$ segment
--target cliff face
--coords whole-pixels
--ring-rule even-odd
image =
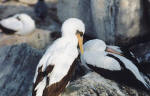
[[[0,96],[28,96],[28,94],[31,94],[32,84],[33,79],[35,72],[36,67],[40,59],[43,54],[43,52],[37,50],[32,48],[25,44],[20,44],[22,45],[18,45],[8,46],[0,48],[0,83]]]
[[[140,90],[136,90],[132,88],[122,85],[118,84],[115,82],[104,78],[98,74],[94,72],[90,72],[88,73],[84,76],[73,82],[71,82],[71,83],[66,89],[63,95],[61,96],[149,96],[148,94]]]
[[[149,34],[149,28],[147,28],[148,24],[147,23],[147,19],[144,17],[148,16],[147,12],[145,12],[150,10],[148,8],[147,10],[148,4],[144,2],[149,2],[146,0],[132,0],[134,1],[128,0],[59,0],[58,5],[58,13],[57,11],[60,20],[63,21],[67,18],[72,17],[76,17],[81,19],[85,22],[87,27],[86,30],[86,34],[90,36],[104,40],[109,44],[127,45],[134,44],[141,42],[141,36],[144,40],[144,35]]]

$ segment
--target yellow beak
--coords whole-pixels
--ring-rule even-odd
[[[81,34],[77,33],[76,35],[77,35],[79,46],[81,53],[82,55],[84,51],[83,50],[83,37],[79,35]]]

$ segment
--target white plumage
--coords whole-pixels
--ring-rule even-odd
[[[21,14],[17,14],[11,17],[6,18],[1,20],[0,23],[0,27],[1,25],[0,29],[5,33],[14,34],[13,33],[15,34],[22,35],[28,34],[34,31],[35,27],[35,23],[34,20],[28,15],[23,13]],[[8,31],[9,29],[9,33]],[[12,30],[12,33],[11,32]]]
[[[84,33],[85,29],[83,22],[81,20],[74,18],[70,18],[63,23],[62,28],[62,37],[58,39],[48,48],[46,52],[41,59],[37,67],[36,72],[34,79],[34,83],[36,82],[38,74],[38,70],[41,66],[42,68],[42,72],[46,71],[46,68],[49,66],[54,66],[51,72],[46,76],[45,76],[43,80],[40,82],[45,82],[45,83],[39,83],[36,88],[35,86],[34,92],[35,90],[37,94],[34,96],[42,96],[41,91],[43,92],[45,90],[42,88],[45,88],[54,84],[61,81],[64,77],[65,76],[67,75],[68,71],[76,58],[77,58],[78,54],[79,54],[78,51],[77,47],[78,43],[78,39],[76,35],[77,33],[75,32],[79,31]],[[48,85],[45,85],[46,83],[46,79],[45,78],[50,78],[49,81]],[[38,86],[42,86],[43,87],[38,87]],[[39,95],[37,95],[38,93]],[[39,93],[40,91],[40,94]]]
[[[84,53],[81,57],[83,64],[88,64],[85,66],[89,65],[87,66],[91,68],[97,68],[92,70],[100,71],[101,73],[100,69],[101,70],[105,72],[109,72],[109,75],[112,76],[111,73],[115,72],[119,72],[117,74],[123,70],[127,70],[121,73],[125,72],[124,73],[128,71],[130,71],[132,73],[133,77],[134,77],[139,81],[148,89],[150,89],[150,85],[149,84],[142,73],[140,72],[138,68],[133,62],[122,55],[123,52],[121,51],[119,47],[115,46],[107,46],[104,41],[97,39],[93,39],[95,40],[90,40],[85,43],[84,46]],[[109,49],[107,48],[111,48],[115,51],[118,51],[115,53],[119,53],[117,54],[106,51]],[[120,78],[122,77],[118,77],[118,79]],[[134,55],[132,54],[131,54],[132,56]],[[121,75],[124,76],[124,74]],[[108,73],[103,73],[106,74]],[[131,77],[126,77],[129,78]],[[120,56],[119,54],[120,52]],[[119,58],[119,62],[118,60]],[[112,78],[111,76],[110,78]],[[112,56],[109,56],[110,55]],[[116,80],[116,77],[115,78]]]

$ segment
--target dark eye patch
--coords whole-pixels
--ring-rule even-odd
[[[21,20],[17,15],[16,19],[20,21]]]
[[[83,36],[83,32],[82,32],[78,30],[77,30],[76,34],[80,34],[80,36]]]

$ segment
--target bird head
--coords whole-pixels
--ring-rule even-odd
[[[75,18],[70,18],[68,19],[63,23],[61,31],[62,31],[62,36],[70,36],[68,37],[72,38],[76,37],[78,39],[78,43],[80,48],[81,54],[83,54],[83,36],[85,32],[85,26],[83,22],[79,19]]]
[[[17,14],[13,16],[15,18],[19,21],[23,22],[25,24],[27,22],[31,22],[29,23],[35,25],[35,23],[33,19],[28,15],[23,13],[19,14]]]
[[[84,45],[84,50],[87,51],[94,51],[92,50],[97,51],[105,51],[106,49],[106,45],[104,41],[98,39],[95,39],[87,41]]]

